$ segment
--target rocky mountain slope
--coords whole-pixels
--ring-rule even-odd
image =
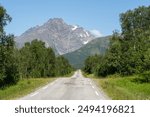
[[[84,45],[86,44],[95,38],[90,32],[81,27],[77,25],[70,25],[64,22],[63,19],[59,18],[52,18],[54,19],[50,19],[45,23],[41,26],[38,26],[31,28],[25,32],[20,36],[16,37],[17,46],[20,47],[22,47],[23,46],[25,42],[30,42],[35,39],[38,39],[44,41],[47,47],[52,47],[55,51],[57,53],[61,55],[67,53],[74,51],[80,48]]]

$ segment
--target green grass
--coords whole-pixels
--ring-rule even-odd
[[[0,100],[16,99],[23,96],[28,94],[37,89],[38,87],[43,86],[50,82],[54,81],[56,78],[30,78],[32,79],[27,79],[21,80],[15,85],[8,87],[7,87],[4,89],[0,89]]]
[[[125,77],[121,77],[117,75],[114,75],[110,76],[106,78],[94,78],[94,79],[97,83],[111,99],[116,100],[150,100],[150,83],[140,83],[134,82],[134,78],[135,80],[136,76]]]

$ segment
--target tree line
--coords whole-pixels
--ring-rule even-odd
[[[14,37],[13,35],[7,35],[4,30],[4,27],[10,22],[12,18],[7,14],[6,9],[2,6],[0,6],[0,87],[4,87],[8,85],[16,84],[19,80],[19,79],[28,78],[50,77],[61,76],[65,75],[69,73],[73,70],[71,66],[68,61],[62,56],[55,56],[55,54],[52,48],[47,48],[45,47],[45,43],[36,39],[31,42],[27,42],[21,49],[16,48],[15,44]]]
[[[98,55],[88,57],[85,62],[84,71],[88,73],[93,73],[98,76],[106,76],[112,74],[130,75],[137,74],[141,74],[141,73],[150,75],[150,24],[150,6],[146,7],[144,6],[140,6],[142,7],[136,8],[133,10],[128,10],[127,12],[120,14],[120,18],[121,28],[122,29],[121,33],[115,31],[110,39],[110,44],[108,49],[105,55],[104,56]]]
[[[62,56],[60,56],[56,57],[54,52],[52,48],[47,48],[45,47],[45,43],[36,39],[31,42],[31,43],[29,42],[25,43],[25,46],[18,50],[17,55],[19,66],[18,65],[19,71],[19,76],[22,78],[27,78],[34,77],[34,78],[49,77],[62,76],[67,74],[71,72],[72,70],[72,68],[68,61]]]

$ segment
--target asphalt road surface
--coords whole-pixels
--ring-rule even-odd
[[[28,95],[19,99],[23,100],[104,100],[109,99],[103,92],[102,90],[98,88],[92,80],[88,78],[84,78],[80,70],[77,70],[74,75],[70,78],[59,78],[53,82],[43,87]]]

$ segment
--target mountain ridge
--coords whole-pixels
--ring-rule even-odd
[[[76,50],[80,48],[84,45],[91,41],[91,40],[95,39],[95,36],[90,33],[91,32],[87,30],[82,27],[81,27],[77,25],[72,25],[65,23],[65,21],[61,18],[53,18],[51,19],[50,19],[42,25],[41,26],[37,25],[38,26],[32,27],[30,28],[21,35],[15,38],[15,39],[17,43],[18,47],[22,47],[23,46],[25,42],[30,42],[35,39],[41,40],[44,41],[46,46],[48,47],[52,47],[55,51],[55,53],[57,53],[60,55],[68,53]]]

